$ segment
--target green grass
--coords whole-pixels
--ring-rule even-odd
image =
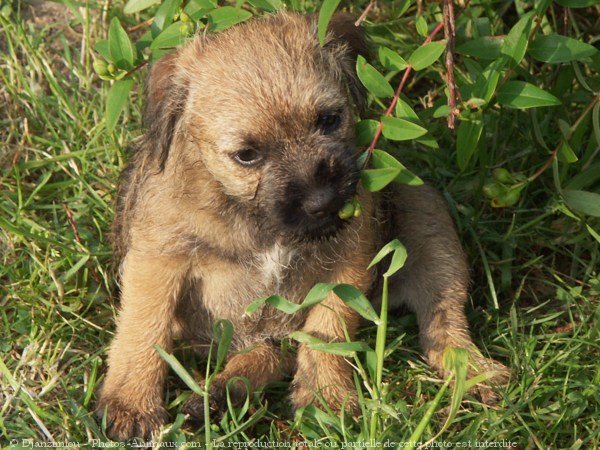
[[[104,375],[106,348],[112,338],[118,303],[108,244],[115,182],[124,162],[126,145],[139,135],[141,86],[137,83],[129,110],[113,132],[106,132],[103,111],[108,86],[91,69],[93,42],[106,36],[109,15],[93,7],[66,23],[35,24],[16,11],[0,20],[0,445],[8,445],[14,439],[86,442],[104,437],[93,413],[94,393]],[[430,130],[442,145],[435,151],[408,144],[400,157],[420,175],[445,190],[472,265],[473,286],[469,311],[474,340],[486,354],[503,362],[514,372],[497,405],[485,406],[469,393],[438,441],[513,441],[521,448],[596,448],[600,442],[600,289],[598,245],[586,227],[597,227],[598,222],[568,211],[555,187],[569,169],[556,164],[527,186],[516,206],[493,210],[480,190],[492,167],[530,174],[547,158],[532,142],[545,140],[551,148],[556,140],[556,126],[543,109],[528,112],[504,110],[492,112],[486,136],[487,149],[478,168],[460,172],[455,165],[452,136],[441,119]],[[407,441],[417,428],[443,384],[420,358],[414,316],[392,317],[388,327],[388,352],[383,373],[383,409],[379,441]],[[303,418],[291,417],[285,401],[287,383],[272,385],[251,406],[212,425],[215,438],[231,433],[230,440],[355,442],[369,439],[369,421],[344,421],[327,412],[307,410]],[[443,394],[431,417],[424,421],[423,442],[436,435],[446,420],[453,396],[450,390]],[[431,77],[415,76],[407,95],[416,103],[444,88]],[[189,389],[172,375],[167,395],[171,417],[176,418]],[[204,442],[206,430],[184,431],[177,420],[167,438]],[[590,100],[574,88],[565,116],[575,120]],[[571,176],[593,167],[598,140],[585,148],[591,148]],[[189,370],[203,371],[203,363],[184,351],[177,354]],[[571,27],[584,36],[592,25],[579,15],[571,15]],[[375,348],[376,329],[367,326],[359,336]],[[390,34],[372,25],[379,42],[391,42]],[[598,89],[597,75],[587,72],[589,85]],[[398,24],[410,22],[410,14]],[[597,180],[586,187],[593,190]]]

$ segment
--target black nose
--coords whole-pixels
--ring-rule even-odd
[[[303,207],[307,214],[320,218],[330,215],[337,212],[341,208],[338,194],[330,185],[325,187],[320,187],[312,190],[307,196],[303,202]]]

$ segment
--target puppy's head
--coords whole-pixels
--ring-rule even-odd
[[[347,16],[339,15],[332,20],[326,45],[319,46],[314,18],[282,13],[277,15],[255,20],[208,38],[199,37],[189,45],[157,62],[152,69],[148,85],[147,127],[146,141],[160,166],[185,167],[186,191],[206,195],[208,175],[211,194],[237,211],[255,219],[261,230],[292,239],[311,239],[333,235],[343,225],[336,212],[354,195],[358,178],[354,140],[354,105],[361,103],[361,92],[354,73],[356,57],[364,48],[362,35]]]

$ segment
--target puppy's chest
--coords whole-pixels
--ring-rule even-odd
[[[200,300],[204,307],[213,318],[227,319],[239,324],[250,321],[255,322],[261,318],[260,310],[255,317],[249,317],[244,313],[247,307],[254,299],[276,295],[281,295],[292,301],[298,301],[303,298],[302,291],[304,285],[308,285],[311,277],[302,254],[293,248],[287,248],[277,244],[265,251],[237,260],[228,260],[221,258],[199,258],[196,274],[201,281]]]
[[[289,248],[276,244],[272,248],[258,256],[256,265],[260,274],[258,278],[262,278],[262,283],[264,286],[274,288],[278,290],[293,265],[298,266],[300,262],[299,253],[297,250]]]

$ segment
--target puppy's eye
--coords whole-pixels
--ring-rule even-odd
[[[325,134],[330,134],[337,130],[341,123],[341,118],[340,114],[336,113],[324,113],[318,115],[317,121],[317,125],[321,132]]]
[[[261,162],[263,158],[260,152],[252,148],[248,148],[234,153],[232,156],[235,161],[240,164],[247,167],[254,166]]]

